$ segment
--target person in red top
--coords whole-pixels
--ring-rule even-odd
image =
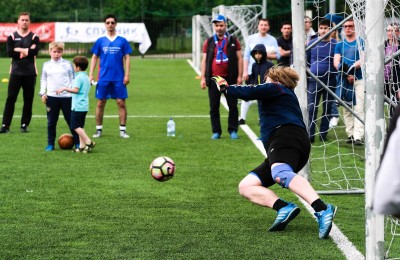
[[[211,124],[213,133],[211,139],[220,139],[222,133],[219,108],[220,108],[220,100],[221,94],[218,90],[215,83],[211,78],[214,76],[221,76],[225,78],[229,84],[241,84],[242,80],[241,76],[243,71],[243,64],[240,43],[236,37],[232,36],[226,32],[227,30],[226,17],[220,14],[212,21],[215,34],[204,42],[203,49],[203,56],[201,66],[201,88],[204,89],[208,88]],[[228,125],[228,130],[231,139],[238,139],[238,117],[237,98],[226,96],[227,103],[229,108]]]
[[[18,95],[21,88],[23,89],[23,101],[24,101],[22,113],[20,130],[23,134],[28,132],[28,126],[30,123],[32,115],[32,110],[37,73],[36,59],[39,49],[39,37],[29,30],[30,20],[30,14],[27,12],[21,12],[18,17],[18,30],[9,35],[7,39],[6,48],[7,55],[12,58],[10,73],[10,78],[8,86],[8,92],[3,115],[2,127],[0,129],[0,133],[8,133],[11,124]]]

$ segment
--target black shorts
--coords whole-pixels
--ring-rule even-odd
[[[285,163],[291,166],[295,173],[299,172],[306,164],[308,160],[311,147],[307,131],[303,128],[293,125],[284,125],[276,130],[272,135],[266,148],[268,156],[263,163],[250,172],[254,174],[261,180],[262,186],[267,187],[272,186],[275,182],[272,177],[271,170],[271,165],[274,163]]]
[[[70,128],[73,130],[77,128],[84,128],[87,111],[83,112],[77,111],[71,111],[71,124]]]

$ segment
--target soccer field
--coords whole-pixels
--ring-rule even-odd
[[[219,141],[210,140],[211,134],[207,92],[200,89],[196,74],[185,60],[151,60],[134,58],[132,62],[131,80],[127,102],[128,116],[127,131],[131,138],[125,139],[119,138],[117,109],[114,101],[110,100],[106,106],[103,134],[91,154],[79,154],[57,149],[52,152],[45,152],[47,129],[46,111],[37,94],[35,98],[32,123],[28,134],[19,133],[22,97],[20,92],[10,133],[0,135],[0,259],[56,259],[61,258],[72,259],[257,259],[346,259],[333,239],[319,240],[317,222],[294,194],[277,186],[272,188],[284,199],[300,205],[302,212],[283,232],[269,233],[267,229],[275,219],[275,211],[254,205],[242,198],[237,191],[237,185],[246,174],[263,160],[263,156],[243,131],[239,131],[240,140],[230,140],[225,131]],[[322,195],[324,200],[339,207],[335,223],[360,252],[365,255],[364,195]],[[151,178],[148,167],[152,160],[161,155],[169,156],[175,161],[177,169],[173,178],[162,184]],[[89,111],[85,128],[90,137],[95,131],[94,113],[96,102],[92,87]],[[166,137],[166,124],[171,115],[176,123],[176,137]],[[258,134],[256,105],[249,112],[249,126]],[[0,59],[0,78],[8,78],[9,59]],[[6,83],[0,83],[0,112],[2,116],[7,89]],[[57,135],[68,132],[64,119],[60,117]],[[223,131],[227,130],[227,111],[221,106]],[[39,70],[46,59],[38,59]],[[40,83],[38,78],[35,92],[39,92]]]

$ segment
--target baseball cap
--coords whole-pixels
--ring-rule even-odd
[[[212,23],[219,22],[225,22],[226,24],[226,19],[224,15],[219,14],[219,15],[215,17],[212,21]]]

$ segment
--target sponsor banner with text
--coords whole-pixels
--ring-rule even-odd
[[[105,34],[106,31],[104,23],[74,23],[57,22],[53,23],[31,23],[29,29],[40,37],[41,42],[46,42],[59,41],[67,43],[73,42],[75,43],[79,42],[86,43],[95,42],[97,38]],[[151,47],[151,41],[144,23],[118,23],[116,29],[118,34],[126,38],[130,42],[139,43],[139,50],[142,55]],[[0,42],[5,42],[10,34],[18,29],[17,24],[9,23],[0,23]]]
[[[55,40],[55,23],[51,22],[52,23],[31,23],[29,29],[33,32],[37,34],[42,42],[51,42]],[[8,36],[18,29],[18,28],[17,24],[13,23],[0,23],[0,42],[6,42]]]

